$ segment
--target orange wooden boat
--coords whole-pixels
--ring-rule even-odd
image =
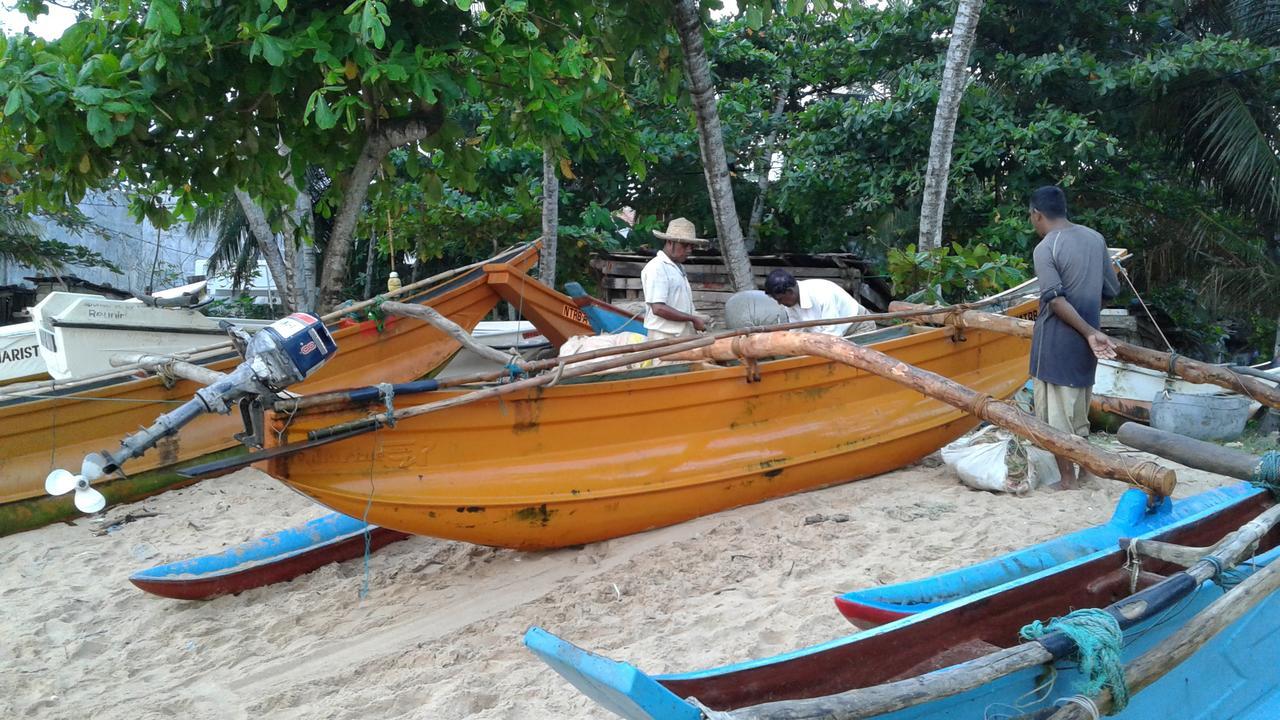
[[[273,476],[328,507],[395,530],[486,545],[532,550],[568,546],[616,537],[787,494],[871,476],[917,461],[976,425],[975,417],[876,375],[817,358],[801,357],[759,362],[760,381],[750,383],[742,366],[704,369],[681,365],[578,379],[400,420],[395,426],[274,457],[267,466]],[[858,338],[887,354],[999,398],[1009,398],[1028,378],[1028,341],[1007,335],[969,330],[961,338],[950,328],[897,326]],[[306,442],[307,432],[367,416],[373,407],[305,411],[269,417],[274,444]],[[400,408],[466,393],[462,388],[396,400]],[[1019,305],[1009,313],[1025,318],[1035,313],[1035,301]]]
[[[78,514],[70,496],[48,497],[44,488],[44,478],[55,467],[79,467],[85,454],[116,447],[121,436],[154,421],[158,415],[191,398],[200,385],[182,379],[170,385],[154,375],[142,378],[122,373],[108,378],[55,386],[22,395],[0,388],[0,536]],[[383,382],[406,382],[422,377],[443,365],[460,347],[456,340],[420,320],[387,317],[381,331],[372,320],[333,330],[341,352],[314,375],[293,390],[310,393],[368,384],[372,372]],[[244,452],[232,436],[241,429],[239,416],[205,415],[128,466],[130,477],[106,481],[99,487],[111,503],[133,500],[188,481],[176,472],[180,468],[221,455]],[[477,267],[424,289],[405,301],[426,303],[470,332],[501,300],[483,268]],[[538,245],[526,243],[495,258],[504,270],[523,273],[537,262]],[[218,371],[229,371],[241,361],[232,354],[223,350],[219,355],[201,358],[201,364]]]

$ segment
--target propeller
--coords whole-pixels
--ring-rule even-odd
[[[85,458],[82,464],[81,474],[77,475],[62,469],[53,470],[46,478],[45,489],[48,494],[59,496],[75,490],[74,502],[77,509],[84,513],[91,514],[102,510],[106,505],[106,497],[91,485],[91,481],[102,478],[107,461],[99,453],[92,453]]]

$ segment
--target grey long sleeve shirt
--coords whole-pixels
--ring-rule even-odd
[[[1103,236],[1088,227],[1073,224],[1059,230],[1050,231],[1034,250],[1033,259],[1041,290],[1039,310],[1031,349],[1030,372],[1032,376],[1051,384],[1075,387],[1092,387],[1095,377],[1096,359],[1085,338],[1050,310],[1048,305],[1055,297],[1064,297],[1090,326],[1099,329],[1102,301],[1116,296],[1119,285]]]

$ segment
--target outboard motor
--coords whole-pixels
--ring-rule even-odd
[[[126,461],[141,456],[163,438],[171,435],[205,413],[228,414],[233,404],[240,406],[247,431],[235,437],[247,445],[260,447],[262,443],[262,408],[286,388],[308,377],[336,353],[337,346],[324,323],[310,314],[294,313],[271,324],[252,336],[228,323],[223,324],[244,361],[230,373],[196,393],[195,397],[176,409],[160,416],[151,426],[125,438],[116,452],[103,451],[85,456],[79,475],[58,468],[47,476],[45,486],[50,495],[61,495],[74,490],[76,508],[83,512],[94,513],[106,506],[105,497],[90,484],[107,474],[118,471]]]

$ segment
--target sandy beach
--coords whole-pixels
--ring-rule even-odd
[[[16,718],[309,718],[525,719],[610,717],[525,650],[520,636],[537,624],[583,646],[654,672],[688,670],[775,654],[853,632],[831,603],[833,593],[934,574],[1106,520],[1125,485],[1095,479],[1080,490],[1015,497],[970,490],[933,457],[918,465],[866,480],[719,513],[679,525],[585,547],[541,553],[521,553],[424,538],[395,543],[363,559],[331,565],[291,582],[200,603],[150,597],[127,582],[129,573],[157,564],[204,554],[318,517],[327,511],[255,470],[245,470],[130,505],[110,507],[103,515],[0,539],[0,716]],[[1233,480],[1180,468],[1179,498]],[[1094,436],[1094,442],[1121,449],[1106,436]]]

